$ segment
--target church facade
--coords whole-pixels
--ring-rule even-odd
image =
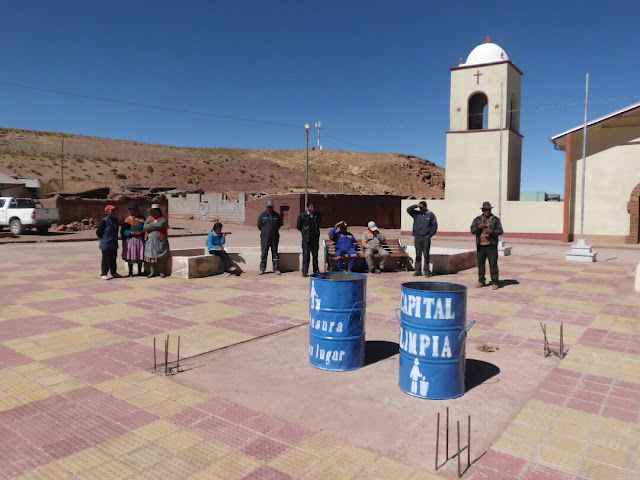
[[[446,187],[444,200],[428,200],[428,207],[437,215],[440,233],[468,236],[471,219],[480,213],[480,207],[484,201],[490,201],[505,227],[505,237],[518,237],[572,241],[580,226],[580,183],[575,180],[581,178],[581,126],[552,138],[557,150],[568,148],[566,156],[565,200],[561,202],[520,202],[522,142],[523,137],[520,131],[521,81],[522,73],[502,48],[488,39],[474,49],[465,62],[451,68],[450,127],[446,134]],[[584,232],[589,239],[619,242],[634,240],[629,234],[635,227],[638,244],[637,221],[633,227],[633,214],[627,211],[636,184],[640,183],[640,122],[634,122],[627,115],[624,120],[606,122],[590,121],[587,154],[602,158],[587,159],[587,173]],[[402,205],[402,232],[410,234],[412,221],[405,209],[416,200],[403,200]],[[621,201],[620,181],[623,177],[627,200]],[[636,205],[640,192],[640,185],[635,191]],[[602,131],[592,135],[591,129]],[[626,184],[635,182],[630,190]],[[611,215],[610,209],[616,209],[615,215]]]

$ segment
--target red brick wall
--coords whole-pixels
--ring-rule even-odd
[[[168,217],[168,204],[166,196],[162,195],[151,199],[144,197],[121,197],[117,199],[88,199],[73,197],[57,197],[55,206],[59,209],[59,216],[61,223],[65,224],[81,220],[88,217],[99,219],[103,218],[105,214],[104,209],[107,205],[113,205],[117,207],[117,217],[122,222],[128,215],[128,204],[132,201],[136,202],[142,215],[146,217],[149,213],[150,206],[155,203],[159,203],[162,207],[163,214]]]
[[[363,195],[327,194],[311,193],[308,198],[316,203],[316,207],[322,216],[323,227],[331,227],[340,220],[345,220],[348,224],[362,226],[367,224],[370,220],[374,220],[378,227],[398,229],[401,223],[401,200],[405,197],[386,195]],[[266,209],[266,201],[271,199],[274,203],[274,209],[280,213],[287,212],[282,226],[295,228],[298,215],[305,210],[304,201],[304,194],[285,194],[283,195],[269,195],[256,200],[250,200],[245,203],[245,225],[255,225],[259,214]]]

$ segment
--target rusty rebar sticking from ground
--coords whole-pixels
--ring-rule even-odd
[[[467,469],[470,468],[471,462],[471,422],[470,415],[468,415],[468,438],[467,455],[468,465]]]
[[[462,475],[461,470],[461,463],[460,458],[461,454],[460,443],[460,423],[461,422],[457,421],[457,442],[458,452],[457,457],[458,471],[458,475],[459,479]]]
[[[440,418],[440,414],[438,411],[437,418],[437,422],[436,439],[435,460],[435,469],[437,472],[438,468],[438,462],[439,438]]]
[[[449,407],[447,407],[446,410],[446,461],[448,461],[449,457]]]
[[[153,349],[154,349],[153,353],[154,365],[154,370],[153,368],[154,374],[157,370],[157,366],[156,353],[156,339],[154,336],[153,343]]]
[[[564,350],[563,331],[563,323],[561,323],[560,328],[560,351],[559,355],[560,359],[563,359],[564,357]]]
[[[179,335],[178,340],[177,354],[177,358],[176,373],[180,372],[179,371],[179,367],[180,351],[180,339],[181,337]]]
[[[546,333],[546,323],[544,326],[540,321],[540,325],[544,335],[544,346],[543,348],[545,357],[548,357],[550,353],[549,345]]]
[[[164,369],[165,377],[168,373],[168,357],[169,339],[165,340],[165,358]]]

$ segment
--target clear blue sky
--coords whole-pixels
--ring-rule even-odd
[[[489,34],[523,72],[521,130],[524,135],[522,189],[561,193],[563,182],[563,153],[554,151],[548,138],[583,122],[585,73],[590,71],[590,120],[640,100],[640,37],[637,24],[640,13],[639,1],[437,2],[430,1],[326,0],[322,2],[280,1],[26,1],[3,2],[0,26],[0,126],[134,140],[182,146],[269,149],[304,149],[304,124],[323,121],[323,145],[328,149],[407,153],[427,158],[445,167],[445,133],[449,126],[450,70]],[[8,85],[20,85],[84,96],[71,96]],[[131,104],[101,101],[90,97],[120,100]],[[142,107],[153,104],[164,109]]]

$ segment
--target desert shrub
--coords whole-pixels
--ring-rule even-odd
[[[154,170],[153,166],[149,165],[147,168],[147,171],[152,174],[153,172],[154,174]]]
[[[118,173],[117,175],[116,173],[116,178],[119,179],[127,179],[127,175],[123,173]]]

